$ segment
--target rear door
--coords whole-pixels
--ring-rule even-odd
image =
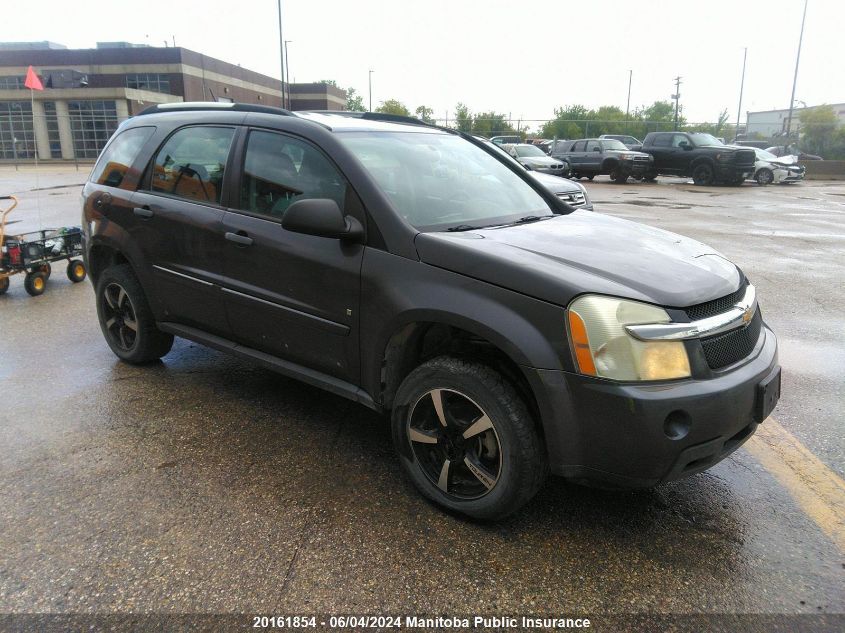
[[[587,141],[578,141],[571,144],[568,158],[573,169],[573,171],[578,171],[584,163],[584,149]]]
[[[582,171],[590,173],[598,173],[601,171],[602,155],[602,147],[600,141],[595,140],[591,140],[586,142],[586,147],[583,161],[582,162]]]
[[[135,220],[132,232],[133,241],[144,251],[144,258],[151,266],[151,272],[164,320],[185,324],[222,336],[228,336],[230,332],[219,287],[223,269],[223,235],[222,224],[224,209],[221,205],[224,177],[236,128],[229,126],[196,125],[180,128],[168,137],[153,156],[138,191],[132,197],[132,210]]]
[[[287,231],[281,227],[281,219],[289,205],[295,201],[308,198],[332,198],[346,212],[364,223],[363,207],[339,170],[316,146],[299,138],[274,131],[251,129],[247,136],[238,164],[243,165],[238,190],[230,197],[230,207],[223,219],[223,231],[228,238],[224,248],[224,300],[235,340],[242,344],[350,382],[358,381],[358,315],[363,245]]]

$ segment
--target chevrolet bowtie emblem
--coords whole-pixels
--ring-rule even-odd
[[[754,312],[753,307],[748,307],[745,311],[742,316],[742,319],[744,323],[748,323],[752,319],[753,313]]]

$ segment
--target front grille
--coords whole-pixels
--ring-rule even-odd
[[[737,303],[744,297],[747,287],[747,282],[744,280],[739,289],[731,294],[717,299],[692,306],[684,309],[691,322],[716,315],[727,311]]]
[[[749,165],[753,165],[756,161],[756,153],[752,150],[738,150],[736,153],[736,161],[738,164]]]
[[[580,192],[574,193],[568,193],[562,192],[556,194],[558,198],[565,202],[571,206],[575,207],[584,205],[586,203],[584,194]]]
[[[646,156],[636,156],[632,159],[635,161],[649,162],[650,158]]]
[[[710,369],[717,370],[729,366],[748,356],[753,350],[759,338],[762,327],[762,318],[759,308],[755,313],[750,323],[746,326],[723,334],[701,339],[704,354]]]

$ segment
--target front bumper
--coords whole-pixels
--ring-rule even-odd
[[[651,161],[640,161],[624,160],[619,163],[623,173],[630,176],[641,177],[652,170],[653,164]]]
[[[754,176],[755,170],[755,165],[737,165],[730,163],[716,163],[716,177],[720,180],[735,181],[741,179],[748,179]]]
[[[538,402],[552,472],[571,479],[627,487],[646,487],[699,472],[712,466],[732,452],[751,436],[761,421],[759,388],[762,382],[779,378],[777,342],[771,330],[765,327],[752,353],[740,364],[717,373],[710,379],[693,379],[657,384],[619,383],[568,372],[524,368]]]
[[[542,173],[560,177],[566,177],[570,174],[570,170],[564,162],[564,167],[557,169],[548,168],[532,167],[533,170]]]
[[[796,170],[777,168],[773,170],[774,179],[773,182],[778,183],[797,182],[804,179],[805,175],[803,168],[800,170]]]

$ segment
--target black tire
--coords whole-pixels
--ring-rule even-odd
[[[542,486],[547,472],[545,452],[528,409],[511,384],[495,370],[473,361],[443,356],[428,361],[411,372],[402,383],[395,397],[392,414],[393,441],[404,471],[423,495],[444,508],[475,519],[486,520],[500,519],[514,512],[530,500]]]
[[[713,184],[715,174],[713,166],[710,163],[704,162],[695,166],[692,173],[692,176],[694,184],[700,186],[709,186]]]
[[[755,175],[755,179],[759,186],[764,186],[768,185],[773,182],[774,178],[773,172],[767,168],[761,168]]]
[[[743,177],[738,177],[729,183],[732,186],[741,186],[745,183],[745,178]]]
[[[586,177],[589,181],[593,181],[595,177],[595,174],[589,174],[591,175],[587,175]]]
[[[37,296],[42,295],[45,291],[47,278],[45,274],[39,270],[25,274],[24,286],[27,293],[31,296]]]
[[[614,183],[619,184],[624,184],[628,181],[628,176],[619,170],[615,170],[610,173],[610,178]]]
[[[66,273],[69,280],[74,283],[79,283],[85,280],[87,273],[84,263],[80,260],[70,260],[67,266]]]
[[[658,175],[657,173],[650,172],[643,175],[643,181],[649,183],[655,183]]]
[[[101,275],[96,288],[96,306],[101,329],[108,345],[121,360],[133,364],[140,364],[156,360],[167,354],[173,345],[173,336],[158,330],[146,297],[140,284],[129,265],[123,264],[108,268]]]
[[[0,295],[1,295],[5,294],[8,290],[10,285],[9,278],[7,277],[3,277],[1,278],[0,279]]]

